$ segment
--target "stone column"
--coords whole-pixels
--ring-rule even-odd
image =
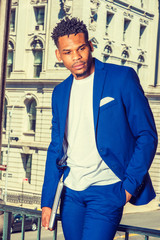
[[[0,41],[0,147],[1,149],[2,135],[2,124],[3,106],[4,100],[5,84],[6,70],[7,52],[8,45],[9,27],[9,20],[11,5],[11,0],[7,0],[5,1],[0,1]]]

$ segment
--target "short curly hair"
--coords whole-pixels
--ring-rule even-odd
[[[56,46],[58,47],[58,41],[59,37],[61,37],[67,35],[75,34],[75,35],[79,33],[84,33],[85,37],[85,40],[87,43],[88,39],[88,31],[86,25],[80,19],[76,18],[75,17],[70,19],[67,16],[65,19],[61,20],[53,30],[53,33],[52,31],[51,36],[54,41]]]

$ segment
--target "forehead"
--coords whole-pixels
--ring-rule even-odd
[[[76,34],[67,35],[60,37],[59,36],[58,43],[58,48],[61,49],[71,48],[74,47],[79,46],[86,43],[85,38],[85,37],[84,33],[77,33],[79,34],[74,35]]]

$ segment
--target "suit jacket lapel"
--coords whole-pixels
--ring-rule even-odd
[[[108,71],[104,71],[104,64],[99,61],[96,58],[95,61],[95,71],[93,89],[93,108],[94,120],[94,124],[95,134],[97,125],[99,110],[100,101],[102,96],[103,91],[104,81],[106,77],[106,72]],[[60,133],[61,141],[63,141],[67,116],[68,110],[69,101],[71,88],[73,80],[73,75],[71,75],[65,80],[64,89],[64,96],[62,102],[60,116],[61,123],[60,126]]]
[[[60,122],[61,120],[60,129],[60,133],[61,141],[63,141],[63,140],[65,129],[66,122],[68,110],[70,95],[71,88],[73,80],[73,76],[71,75],[67,78],[69,79],[66,79],[64,87],[64,96],[62,102],[61,110],[60,115]]]
[[[95,133],[96,135],[96,131],[98,119],[99,110],[100,102],[102,95],[103,91],[104,81],[106,77],[107,71],[104,71],[104,64],[99,61],[95,59],[95,72],[93,88],[93,107],[94,121],[94,125]]]

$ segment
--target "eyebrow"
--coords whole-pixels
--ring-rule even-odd
[[[78,51],[81,47],[89,45],[86,43],[83,44],[78,47]],[[67,51],[71,51],[71,49],[64,49],[62,50],[63,52]]]

